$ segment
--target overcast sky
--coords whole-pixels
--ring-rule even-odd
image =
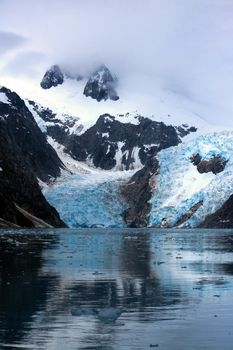
[[[60,63],[78,71],[91,66],[97,62],[104,62],[120,77],[139,77],[138,89],[142,84],[141,76],[149,76],[155,85],[159,84],[163,88],[184,96],[200,104],[205,106],[206,117],[215,122],[219,119],[233,124],[233,67],[233,0],[38,0],[0,0],[0,74],[6,74],[21,77],[25,75],[33,79],[43,74],[43,70],[53,63]],[[149,89],[154,89],[152,83]]]

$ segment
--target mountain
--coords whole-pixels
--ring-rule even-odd
[[[56,112],[30,100],[21,100],[18,95],[5,88],[0,89],[1,136],[1,170],[0,174],[2,203],[5,203],[0,212],[0,217],[4,222],[29,227],[35,225],[22,210],[53,226],[64,226],[63,221],[59,217],[55,209],[50,206],[44,197],[57,208],[63,220],[71,227],[124,227],[128,226],[133,227],[231,227],[233,175],[232,159],[233,151],[233,131],[212,132],[200,134],[196,127],[187,124],[177,125],[167,125],[163,122],[136,114],[114,115],[104,114],[91,124],[83,124],[80,117]],[[44,189],[42,195],[37,179],[49,183],[61,175],[62,168],[67,175],[51,186]],[[58,152],[65,164],[58,158],[54,149],[48,144],[47,139]],[[75,173],[70,176],[66,166]]]
[[[109,170],[113,169],[124,170],[139,168],[151,157],[156,155],[162,149],[176,145],[181,142],[182,137],[197,131],[196,127],[185,125],[175,127],[137,115],[132,118],[127,119],[127,116],[112,116],[108,114],[101,115],[97,120],[95,124],[86,129],[81,123],[79,118],[61,114],[63,115],[53,113],[51,109],[45,108],[32,101],[28,101],[27,104],[35,118],[42,131],[59,143],[64,146],[64,152],[68,153],[73,159],[83,162],[87,162],[98,168]]]
[[[83,94],[87,97],[91,97],[99,102],[103,100],[105,101],[108,99],[115,101],[119,100],[119,97],[116,92],[117,79],[113,77],[109,69],[102,63],[87,79],[88,79],[84,88]],[[62,85],[65,79],[74,80],[78,84],[79,80],[83,80],[81,75],[73,75],[62,69],[57,65],[54,65],[48,69],[44,75],[40,85],[44,89],[49,89],[58,85]]]
[[[51,87],[55,87],[58,85],[62,84],[64,80],[64,76],[59,66],[58,65],[54,65],[49,69],[47,70],[40,84],[43,89],[50,89]]]
[[[1,86],[0,91],[0,199],[1,203],[0,212],[0,222],[3,226],[5,221],[6,223],[26,227],[49,225],[57,227],[65,227],[57,212],[45,199],[42,193],[37,178],[41,181],[49,183],[61,175],[61,169],[66,169],[54,150],[48,143],[44,134],[42,133],[24,102],[17,94]]]
[[[118,101],[119,97],[116,92],[115,88],[117,83],[117,79],[113,77],[110,71],[105,65],[101,65],[90,77],[88,80],[84,89],[84,95],[88,97],[89,96],[98,101],[110,99],[114,101]]]
[[[153,97],[150,93],[152,85],[146,82],[147,95],[136,94],[132,84],[128,85],[121,80],[117,86],[121,99],[112,101],[108,91],[107,101],[103,92],[102,98],[87,98],[83,93],[89,80],[91,89],[93,81],[99,82],[106,71],[103,67],[91,75],[80,80],[78,75],[69,75],[59,68],[63,76],[63,82],[47,89],[30,88],[29,100],[25,99],[25,107],[34,118],[43,136],[57,152],[65,165],[73,174],[64,173],[53,185],[43,189],[43,194],[51,205],[55,206],[64,221],[71,227],[91,227],[96,226],[113,227],[198,227],[231,227],[232,179],[231,156],[232,131],[223,132],[221,128],[209,125],[195,113],[195,105],[174,93],[161,89],[153,89]],[[45,182],[51,182],[48,175],[52,170],[50,161],[48,168],[44,170],[45,161],[40,164],[33,150],[33,158],[27,157],[28,169]],[[53,172],[52,176],[55,180],[62,172]],[[59,169],[64,169],[64,165],[59,165]],[[39,174],[40,168],[43,175]]]

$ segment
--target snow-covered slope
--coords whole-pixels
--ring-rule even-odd
[[[79,81],[65,77],[63,84],[49,89],[45,90],[40,87],[40,80],[19,79],[16,77],[4,77],[3,75],[2,80],[4,84],[20,94],[24,98],[32,100],[44,106],[51,108],[55,113],[72,115],[80,118],[80,123],[85,126],[85,130],[95,123],[99,116],[106,113],[113,115],[122,122],[129,123],[135,123],[135,115],[141,115],[157,121],[162,121],[168,125],[177,125],[186,124],[196,126],[200,132],[207,132],[210,126],[205,121],[196,111],[199,111],[195,103],[182,96],[154,85],[147,76],[144,80],[144,85],[141,89],[137,84],[137,79],[133,80],[120,79],[118,83],[118,92],[120,99],[116,101],[109,100],[99,102],[91,98],[85,96],[83,93],[87,80],[85,79]],[[141,81],[139,77],[138,81]]]
[[[193,227],[198,226],[204,220],[206,216],[214,212],[221,207],[233,192],[233,131],[226,131],[218,133],[211,133],[183,143],[177,146],[161,151],[157,156],[160,165],[159,174],[156,178],[156,186],[154,194],[151,201],[152,207],[150,217],[150,225],[170,227],[176,225],[182,217],[188,213],[190,209],[195,208],[193,215],[184,222],[183,225]],[[196,166],[191,161],[192,155],[199,154],[203,160],[209,160],[216,156],[227,161],[224,170],[216,174],[211,172],[205,173],[199,173]]]

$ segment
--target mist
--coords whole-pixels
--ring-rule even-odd
[[[28,0],[0,0],[0,51],[1,56],[0,74],[27,76],[33,79],[38,79],[51,64],[57,63],[78,74],[82,74],[92,69],[98,64],[104,62],[118,76],[119,81],[132,80],[134,89],[151,92],[157,86],[183,97],[201,106],[200,110],[209,121],[217,122],[221,121],[230,125],[233,112],[233,44],[233,3],[229,0],[146,0],[96,0],[41,0],[37,2]],[[5,37],[1,34],[6,32],[23,39],[8,45],[4,44]]]

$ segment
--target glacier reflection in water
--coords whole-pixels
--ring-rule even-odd
[[[94,229],[64,230],[0,230],[0,349],[47,349],[52,350],[75,349],[145,349],[156,347],[168,350],[195,349],[232,349],[233,339],[233,300],[232,296],[233,280],[233,230],[142,230],[126,229],[106,230]]]

